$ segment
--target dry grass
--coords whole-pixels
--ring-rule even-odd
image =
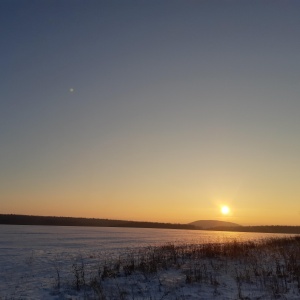
[[[251,299],[252,294],[254,299],[275,299],[292,294],[300,298],[300,236],[284,238],[244,242],[235,241],[227,243],[197,244],[168,244],[161,246],[144,248],[136,252],[134,251],[113,261],[102,263],[93,275],[90,271],[88,276],[83,261],[78,265],[73,265],[73,287],[78,291],[82,291],[85,299],[156,299],[155,295],[166,299],[185,299],[184,295],[171,291],[163,280],[161,274],[174,270],[180,273],[184,279],[177,289],[184,288],[194,288],[198,286],[211,290],[215,298],[222,297],[222,289],[229,285],[228,278],[232,279],[231,286],[235,287],[235,299]],[[150,291],[154,284],[159,292],[154,294]],[[248,290],[252,291],[250,295]]]

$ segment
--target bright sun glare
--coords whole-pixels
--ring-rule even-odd
[[[227,206],[222,206],[221,209],[222,214],[226,215],[230,212],[230,208]]]

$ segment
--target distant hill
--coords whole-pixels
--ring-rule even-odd
[[[189,223],[188,225],[192,225],[202,229],[213,229],[217,227],[223,227],[221,228],[232,227],[241,227],[241,225],[235,223],[223,221],[213,220],[200,220]]]

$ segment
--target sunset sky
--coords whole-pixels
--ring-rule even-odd
[[[0,213],[87,217],[184,223],[202,219],[226,220],[244,225],[300,225],[300,1],[170,0],[106,0],[53,0],[35,1],[1,0],[0,6]],[[223,217],[220,210],[221,205],[229,205],[230,213]]]

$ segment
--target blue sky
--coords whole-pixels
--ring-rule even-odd
[[[0,200],[2,213],[19,213],[49,215],[79,216],[174,222],[186,222],[201,219],[220,219],[219,206],[225,204],[230,205],[232,213],[226,219],[244,224],[299,224],[300,210],[299,165],[300,93],[300,22],[298,1],[78,1],[5,1],[0,2],[0,33],[2,42],[0,52],[0,167]]]

